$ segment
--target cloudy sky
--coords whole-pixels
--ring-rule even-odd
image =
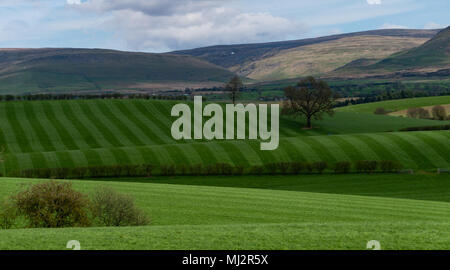
[[[413,28],[418,29],[447,27],[450,23],[448,12],[450,8],[450,0],[13,0],[0,0],[0,48],[59,47],[108,48],[114,49],[153,52],[161,52],[220,44],[229,44],[296,39],[342,33],[385,28]]]

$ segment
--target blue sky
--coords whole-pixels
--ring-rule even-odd
[[[12,1],[0,0],[0,47],[4,48],[69,47],[102,48],[154,52],[161,52],[220,44],[229,44],[286,40],[384,28],[411,28],[418,29],[447,27],[449,23],[450,0],[313,0],[157,0],[18,0]]]

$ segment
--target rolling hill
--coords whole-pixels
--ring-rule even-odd
[[[108,181],[104,182],[70,180],[77,190],[88,193],[97,187],[105,185],[132,196],[136,202],[150,217],[153,223],[149,226],[135,227],[71,228],[55,229],[22,229],[0,230],[0,249],[39,250],[64,250],[69,239],[80,241],[82,250],[117,250],[121,249],[140,250],[224,250],[228,249],[237,250],[323,250],[364,250],[368,241],[375,239],[381,242],[382,249],[450,249],[450,218],[447,214],[450,208],[448,176],[417,175],[374,175],[370,176],[352,175],[342,175],[335,178],[316,176],[287,176],[270,181],[272,186],[268,185],[252,188],[263,180],[259,177],[210,177],[158,179],[146,179],[144,183]],[[40,180],[3,178],[0,184],[0,200],[23,188],[23,183],[35,183]],[[202,183],[198,185],[181,184],[188,181]],[[213,186],[221,182],[226,183],[226,187]],[[152,183],[161,181],[165,183]]]
[[[380,75],[406,73],[424,73],[439,72],[444,75],[449,73],[450,67],[450,27],[442,30],[434,37],[420,46],[404,51],[396,53],[382,60],[375,63],[363,65],[352,65],[338,70],[335,75],[346,75],[354,74],[354,76]]]
[[[216,46],[173,52],[177,54],[191,55],[240,73],[242,75],[258,80],[275,80],[304,75],[308,75],[328,72],[352,61],[362,58],[375,58],[380,60],[392,53],[415,47],[432,38],[439,30],[420,30],[386,29],[328,36],[324,37],[299,40],[267,43]],[[333,51],[333,46],[337,46],[341,48]],[[374,41],[378,46],[372,44]]]
[[[187,87],[219,85],[231,77],[232,73],[222,68],[190,56],[167,54],[136,53],[95,49],[0,49],[0,94],[15,94],[39,92],[59,92],[82,91],[116,90],[129,89],[140,90],[171,89],[176,88],[183,89]]]
[[[0,146],[4,147],[4,162],[0,164],[5,170],[0,170],[10,175],[22,170],[33,168],[61,168],[122,164],[146,164],[163,165],[182,164],[186,165],[228,163],[247,167],[275,162],[306,161],[326,161],[331,164],[340,161],[375,160],[399,160],[406,168],[423,169],[449,168],[449,131],[425,132],[386,132],[408,127],[439,125],[450,122],[403,118],[351,112],[337,112],[335,117],[314,122],[315,130],[302,130],[301,120],[282,118],[280,124],[280,147],[275,151],[260,151],[258,141],[195,141],[177,142],[172,139],[170,129],[172,122],[176,119],[170,118],[170,111],[175,102],[144,100],[69,100],[67,101],[36,101],[6,102],[0,103]]]

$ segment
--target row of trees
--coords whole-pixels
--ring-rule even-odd
[[[201,164],[187,165],[183,164],[177,165],[163,165],[157,166],[149,164],[141,165],[125,165],[97,166],[73,168],[54,168],[30,169],[12,173],[8,176],[28,178],[59,179],[109,178],[116,177],[151,177],[155,175],[167,176],[184,175],[200,176],[201,175],[223,175],[227,176],[236,175],[290,174],[313,173],[322,173],[328,170],[337,173],[349,173],[353,169],[357,172],[374,172],[378,170],[385,172],[394,172],[401,169],[401,164],[394,161],[356,161],[355,163],[347,162],[338,162],[332,165],[321,160],[320,162],[288,162],[272,163],[256,166],[246,167],[239,165],[233,165],[225,163],[221,163],[206,165]]]

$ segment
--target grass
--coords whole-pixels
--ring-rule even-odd
[[[275,177],[271,182],[267,178],[245,177],[228,177],[149,179],[142,183],[124,180],[120,182],[72,181],[76,189],[89,193],[97,186],[105,184],[133,196],[137,204],[152,217],[152,226],[133,228],[16,229],[0,231],[0,249],[65,249],[66,242],[74,239],[81,242],[82,249],[280,249],[364,249],[368,240],[380,240],[383,249],[450,249],[449,185],[449,175],[372,175],[368,176],[354,175],[342,175],[333,178],[322,176],[288,177]],[[30,183],[38,180],[2,178],[0,182],[0,199],[20,189],[22,183]]]
[[[363,104],[339,108],[338,111],[343,112],[371,113],[373,114],[377,108],[381,107],[387,110],[394,111],[406,110],[407,108],[421,107],[450,104],[450,96],[437,96],[435,97],[427,97],[406,99],[394,100]]]
[[[283,117],[280,124],[280,147],[275,152],[259,151],[259,141],[195,141],[177,142],[170,137],[170,128],[173,120],[170,116],[170,111],[175,102],[138,100],[72,100],[70,101],[41,101],[0,103],[0,143],[5,148],[5,162],[1,164],[9,173],[30,168],[59,167],[72,167],[102,165],[151,163],[156,165],[161,164],[210,164],[222,162],[247,166],[272,162],[295,161],[326,161],[332,164],[337,161],[376,160],[399,160],[406,168],[422,169],[449,168],[448,143],[450,135],[449,131],[400,133],[382,133],[408,127],[435,125],[441,125],[441,121],[402,118],[351,112],[337,112],[334,117],[326,117],[322,120],[314,121],[315,128],[311,130],[302,130],[303,120]]]

